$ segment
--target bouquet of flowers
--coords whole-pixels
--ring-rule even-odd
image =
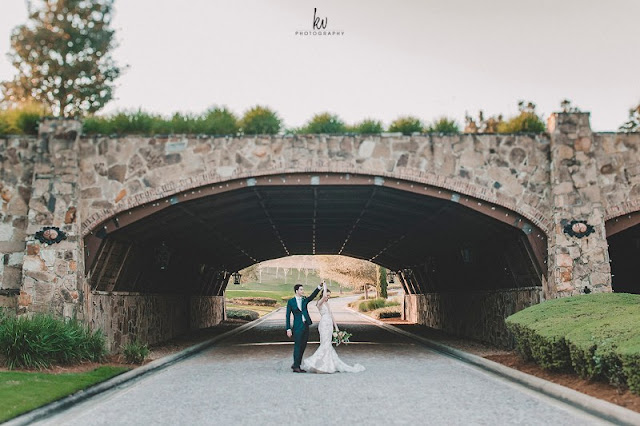
[[[336,347],[342,343],[350,343],[349,338],[353,335],[345,330],[341,330],[339,331],[334,331],[333,334],[332,339],[332,343],[336,343]]]

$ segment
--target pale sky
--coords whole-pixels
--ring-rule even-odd
[[[117,81],[116,97],[103,112],[140,108],[165,115],[177,111],[199,113],[214,105],[225,105],[239,115],[257,103],[276,109],[288,127],[300,126],[315,113],[329,111],[352,123],[371,116],[388,124],[400,115],[415,115],[428,122],[445,115],[463,122],[465,110],[475,116],[480,108],[487,114],[516,115],[518,100],[532,100],[545,118],[567,97],[584,111],[590,111],[593,130],[614,131],[627,119],[629,109],[640,102],[640,1],[634,0],[421,0],[318,0],[314,2],[303,0],[116,0],[116,13],[113,23],[120,46],[113,53],[118,63],[130,66]],[[2,0],[0,19],[0,80],[10,79],[15,71],[6,58],[11,30],[26,20],[25,0]],[[342,36],[295,36],[295,30],[312,31],[313,8],[318,8],[317,17],[327,18],[327,31],[345,31]]]

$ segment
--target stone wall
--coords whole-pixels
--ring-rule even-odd
[[[513,345],[512,339],[505,326],[504,319],[512,314],[532,305],[540,303],[542,296],[542,286],[516,289],[502,290],[486,292],[448,293],[432,293],[424,295],[405,295],[404,306],[405,317],[408,321],[444,331],[454,335],[463,336],[489,343],[502,347],[509,347]]]
[[[24,257],[26,232],[28,223],[29,201],[31,197],[34,165],[37,152],[37,141],[36,137],[18,136],[11,136],[4,138],[0,138],[0,307],[16,307],[17,298],[22,282],[22,266]]]
[[[190,299],[190,329],[198,329],[210,327],[218,324],[225,319],[225,308],[224,297],[218,296],[192,296]]]
[[[640,211],[640,133],[630,133],[626,134],[616,133],[600,133],[593,135],[594,144],[596,148],[594,152],[598,173],[598,180],[603,196],[603,201],[605,208],[605,219],[609,219],[629,213]]]
[[[411,180],[468,195],[517,211],[545,231],[550,227],[548,139],[545,135],[467,135],[379,136],[365,137],[311,135],[294,137],[266,136],[235,138],[185,137],[154,138],[132,137],[110,138],[106,137],[82,138],[80,143],[81,217],[84,236],[102,221],[119,212],[187,190],[232,179],[284,173],[325,171],[386,176]]]
[[[122,346],[137,339],[150,345],[167,340],[185,333],[191,329],[205,328],[216,325],[224,319],[224,301],[222,297],[191,297],[183,295],[166,295],[118,292],[92,292],[89,296],[89,320],[92,330],[101,329],[106,336],[109,343],[111,352],[118,352]]]

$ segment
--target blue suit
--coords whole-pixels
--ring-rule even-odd
[[[291,329],[294,339],[293,368],[300,368],[302,357],[307,345],[309,334],[309,327],[312,323],[307,308],[308,303],[312,301],[316,297],[320,290],[318,287],[307,297],[303,297],[301,301],[301,309],[299,308],[295,297],[291,299],[287,302],[286,319],[286,330]],[[291,327],[290,317],[293,313],[293,327]]]

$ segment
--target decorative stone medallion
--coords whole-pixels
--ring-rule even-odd
[[[57,227],[44,227],[43,229],[35,233],[35,238],[42,243],[49,244],[53,244],[58,243],[67,238],[67,235]]]
[[[589,225],[586,220],[573,220],[566,223],[563,229],[564,233],[574,237],[581,238],[585,237],[589,235],[595,231],[593,226]]]

